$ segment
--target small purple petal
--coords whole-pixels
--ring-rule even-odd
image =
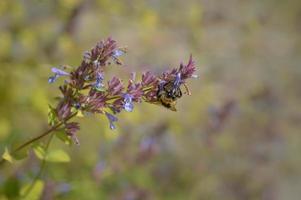
[[[180,85],[181,81],[181,73],[177,73],[174,83],[174,86],[177,87]]]
[[[50,84],[55,82],[57,80],[57,76],[55,73],[55,75],[48,78],[48,83],[50,83]]]
[[[70,74],[64,71],[57,68],[52,68],[51,71],[59,76],[69,76]]]
[[[116,57],[116,58],[121,56],[124,55],[125,52],[119,49],[118,49],[114,51],[113,52],[112,56]]]
[[[132,112],[134,107],[133,103],[128,103],[127,101],[124,105],[124,109],[128,112]]]
[[[133,96],[129,94],[125,94],[124,97],[124,109],[128,112],[132,112],[134,107],[132,100]]]
[[[114,122],[118,121],[118,118],[115,116],[107,112],[105,113],[109,121],[110,125],[110,129],[113,129],[111,130],[116,129],[116,125],[115,127]]]
[[[98,73],[96,79],[96,81],[94,85],[96,89],[100,89],[104,87],[103,81],[104,79],[104,77],[102,73]]]

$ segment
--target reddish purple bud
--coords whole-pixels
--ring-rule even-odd
[[[65,119],[70,115],[71,111],[71,106],[67,103],[63,104],[65,103],[61,104],[58,106],[58,111],[57,111],[59,119],[61,120]]]
[[[143,96],[143,88],[141,83],[135,83],[131,80],[130,79],[128,85],[127,89],[127,93],[131,95],[132,95],[132,97],[134,101],[138,102],[140,101],[142,96]]]
[[[145,86],[149,86],[155,84],[157,81],[157,77],[154,75],[149,71],[148,71],[142,74],[142,85]]]
[[[193,60],[191,54],[188,62],[187,65],[185,65],[181,64],[179,70],[180,74],[181,72],[182,78],[183,79],[191,78],[194,74],[194,73],[196,70],[195,62]]]
[[[115,77],[114,77],[109,81],[108,82],[108,92],[112,95],[116,95],[121,93],[124,88],[122,84],[121,80]]]
[[[66,123],[65,128],[66,134],[70,136],[71,136],[71,137],[75,144],[79,145],[80,143],[76,135],[76,133],[80,128],[79,123],[75,122],[69,122],[71,123]]]

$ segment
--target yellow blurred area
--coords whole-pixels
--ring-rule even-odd
[[[4,119],[0,119],[0,139],[2,139],[6,138],[9,134],[11,130],[11,126],[9,121],[7,119],[3,118]]]

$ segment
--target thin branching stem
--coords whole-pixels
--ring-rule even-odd
[[[72,114],[63,121],[62,121],[55,125],[50,128],[40,135],[22,144],[10,153],[12,154],[10,155],[14,155],[15,154],[26,147],[35,142],[43,138],[54,131],[58,130],[61,126],[72,118],[77,115],[77,112],[76,112]],[[0,162],[0,166],[1,165],[6,162],[6,160],[2,158]]]

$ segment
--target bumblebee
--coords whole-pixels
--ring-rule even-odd
[[[182,97],[182,92],[180,88],[180,84],[175,84],[175,82],[173,81],[169,81],[169,82],[161,84],[159,84],[157,92],[157,98],[162,106],[163,106],[173,111],[177,111],[175,106],[176,106],[177,101],[176,101],[177,99]]]

